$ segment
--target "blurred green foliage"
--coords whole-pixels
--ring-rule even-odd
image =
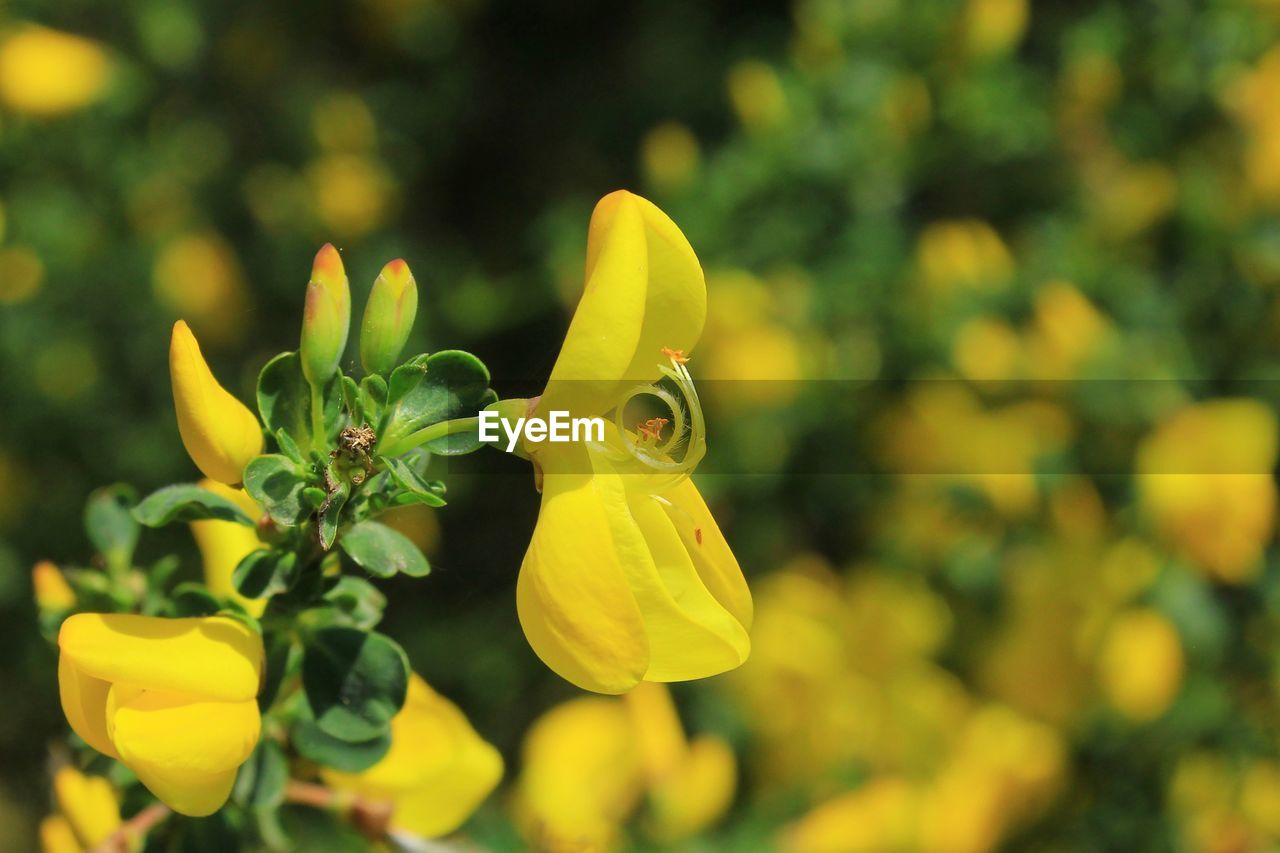
[[[60,731],[51,650],[40,640],[27,577],[37,558],[70,563],[89,551],[78,520],[91,487],[124,480],[143,490],[195,476],[176,433],[163,360],[171,320],[186,317],[225,384],[245,400],[265,359],[294,345],[306,261],[326,239],[340,245],[352,273],[404,256],[423,289],[414,348],[463,347],[483,357],[503,398],[538,393],[578,291],[590,203],[620,185],[648,195],[683,228],[707,269],[711,316],[690,368],[707,389],[711,452],[699,479],[756,591],[755,653],[741,672],[675,691],[693,727],[730,737],[743,769],[736,806],[708,843],[748,848],[778,836],[799,849],[983,849],[1051,844],[1069,849],[1265,850],[1280,842],[1280,760],[1276,729],[1280,582],[1274,540],[1280,245],[1280,7],[1266,2],[1034,4],[1013,0],[796,0],[792,5],[653,2],[598,7],[463,0],[368,0],[294,7],[207,3],[10,3],[0,9],[0,512],[0,683],[22,686],[0,709],[6,824],[19,838],[45,809],[45,743]],[[419,671],[513,760],[530,721],[572,692],[528,651],[515,618],[514,579],[537,506],[527,467],[499,458],[452,463],[450,508],[413,522],[436,570],[427,581],[390,580],[387,623]],[[32,64],[5,62],[6,43],[26,20],[86,36],[106,51],[101,86],[48,115],[16,95]],[[515,843],[504,801],[496,797],[471,825],[480,841]],[[181,552],[190,577],[198,571],[181,531],[143,541],[145,555]],[[95,67],[80,56],[79,87]]]

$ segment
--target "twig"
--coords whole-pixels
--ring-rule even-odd
[[[128,853],[134,840],[142,837],[171,814],[171,810],[162,803],[154,803],[141,811],[117,828],[111,835],[90,851],[90,853]]]
[[[379,800],[369,800],[351,792],[336,791],[321,785],[291,779],[285,786],[285,799],[289,802],[336,812],[348,818],[359,831],[372,841],[386,838],[393,810],[393,804]]]

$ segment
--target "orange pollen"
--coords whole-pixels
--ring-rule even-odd
[[[637,431],[643,439],[657,440],[660,436],[662,430],[670,420],[666,418],[655,417],[637,426]]]
[[[690,358],[684,355],[683,350],[677,349],[673,349],[666,347],[662,347],[661,351],[663,355],[675,363],[680,364],[687,364]]]

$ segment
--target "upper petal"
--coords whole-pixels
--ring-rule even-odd
[[[84,614],[71,615],[63,624],[58,638],[61,655],[85,674],[104,681],[144,688],[186,693],[211,699],[230,701],[254,699],[258,691],[263,655],[262,637],[237,619],[219,616],[171,619],[127,614]]]
[[[113,685],[108,703],[108,718],[112,739],[122,760],[159,799],[179,813],[191,816],[210,815],[224,804],[230,793],[238,768],[254,750],[260,736],[260,717],[256,701],[209,701],[187,694],[133,688]]]
[[[539,406],[539,411],[565,410],[586,414],[607,412],[624,384],[657,380],[664,347],[690,352],[700,337],[706,314],[706,290],[702,270],[688,241],[673,222],[651,202],[625,191],[617,191],[603,198],[596,207],[589,230],[584,291]]]
[[[262,429],[252,412],[219,384],[202,356],[198,343],[186,323],[180,320],[174,324],[169,357],[172,387],[180,434],[190,457],[206,476],[234,486],[241,481],[244,466],[263,451]]]
[[[528,641],[540,658],[558,674],[584,689],[607,693],[623,693],[641,680],[649,664],[649,651],[644,624],[615,549],[610,522],[593,477],[587,473],[545,473],[542,504],[537,524],[520,572],[517,587],[518,614]],[[546,461],[556,464],[561,453],[582,450],[571,445],[549,445]],[[564,469],[573,470],[573,460],[565,460]],[[585,461],[575,467],[581,472]]]

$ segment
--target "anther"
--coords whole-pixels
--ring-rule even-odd
[[[676,364],[687,364],[690,358],[685,356],[682,349],[673,349],[665,346],[661,348],[661,354]]]

